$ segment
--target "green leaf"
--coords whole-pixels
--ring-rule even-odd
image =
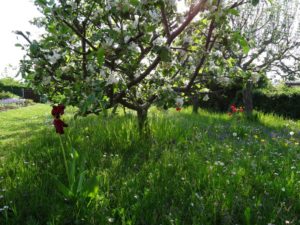
[[[36,56],[38,54],[39,50],[39,46],[37,42],[35,41],[34,40],[30,46],[30,53],[34,56]]]
[[[242,48],[244,53],[246,54],[250,51],[250,47],[248,42],[247,41],[239,32],[235,32],[233,36],[234,41],[238,42],[239,44]]]
[[[130,0],[130,3],[134,6],[138,6],[139,4],[139,0]]]
[[[160,57],[163,62],[170,62],[171,60],[171,54],[168,48],[166,47],[161,47],[158,49],[158,53]]]
[[[53,179],[58,189],[64,197],[68,198],[72,198],[74,195],[72,191],[65,185],[54,176],[55,175],[50,174],[50,175]]]
[[[81,193],[85,179],[85,177],[87,173],[87,171],[84,171],[80,173],[79,179],[77,187],[77,193]]]
[[[236,16],[239,16],[239,11],[236,9],[230,9],[229,8],[228,13]]]
[[[92,199],[96,198],[98,194],[99,190],[100,176],[94,176],[87,180],[87,181],[85,185],[85,193],[86,197],[88,197]]]
[[[253,6],[256,6],[259,2],[259,0],[252,0],[252,2],[251,2]]]
[[[102,48],[100,48],[97,52],[97,58],[98,66],[101,67],[102,67],[103,63],[104,65],[105,57],[105,50]]]
[[[244,53],[247,54],[250,50],[250,48],[247,41],[243,38],[240,38],[239,41],[239,43],[242,48]]]

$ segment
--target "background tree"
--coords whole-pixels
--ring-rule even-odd
[[[298,22],[299,2],[294,0],[275,0],[271,2],[260,1],[258,7],[248,6],[239,6],[239,12],[240,16],[237,18],[231,18],[231,22],[232,30],[238,31],[245,37],[246,41],[242,49],[238,50],[238,46],[227,49],[224,52],[226,58],[230,57],[236,59],[236,66],[240,71],[244,81],[243,99],[247,113],[251,113],[253,108],[252,97],[252,91],[253,85],[258,81],[260,76],[265,75],[276,77],[279,76],[284,79],[293,79],[300,75],[299,58],[299,49],[300,43],[298,38],[296,38],[296,29]]]

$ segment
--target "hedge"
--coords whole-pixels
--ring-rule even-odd
[[[274,113],[286,117],[296,119],[300,119],[300,88],[291,88],[283,87],[285,88],[272,89],[268,90],[264,89],[254,91],[253,95],[253,99],[254,107],[257,110],[268,113]]]

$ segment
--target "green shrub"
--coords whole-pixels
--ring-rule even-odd
[[[296,119],[300,119],[300,88],[278,87],[280,88],[266,89],[256,90],[253,94],[253,98],[254,108],[260,111],[270,113],[274,113],[282,116]]]
[[[10,92],[4,91],[0,91],[0,99],[13,98],[18,98],[20,97]]]
[[[17,87],[25,87],[25,84],[12,78],[11,78],[7,77],[9,78],[4,78],[0,79],[0,87],[2,86]]]

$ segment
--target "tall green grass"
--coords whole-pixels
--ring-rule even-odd
[[[0,224],[123,224],[237,224],[300,224],[300,172],[299,123],[268,115],[258,114],[257,121],[249,121],[241,117],[235,117],[203,111],[198,115],[192,115],[190,109],[186,109],[181,112],[151,110],[149,121],[152,134],[146,139],[139,138],[135,115],[130,113],[113,117],[91,116],[73,121],[71,114],[67,114],[65,118],[69,124],[66,134],[61,137],[54,133],[54,128],[47,122],[49,106],[38,105],[10,112],[0,113],[0,120],[5,115],[5,124],[0,122],[0,130],[4,143],[0,152],[2,156],[0,167],[0,209]],[[70,196],[63,186],[75,193]],[[65,164],[62,149],[67,157]],[[33,114],[36,118],[28,122]],[[82,188],[77,192],[79,183]],[[19,128],[17,133],[13,127]],[[79,175],[84,172],[84,176]]]

